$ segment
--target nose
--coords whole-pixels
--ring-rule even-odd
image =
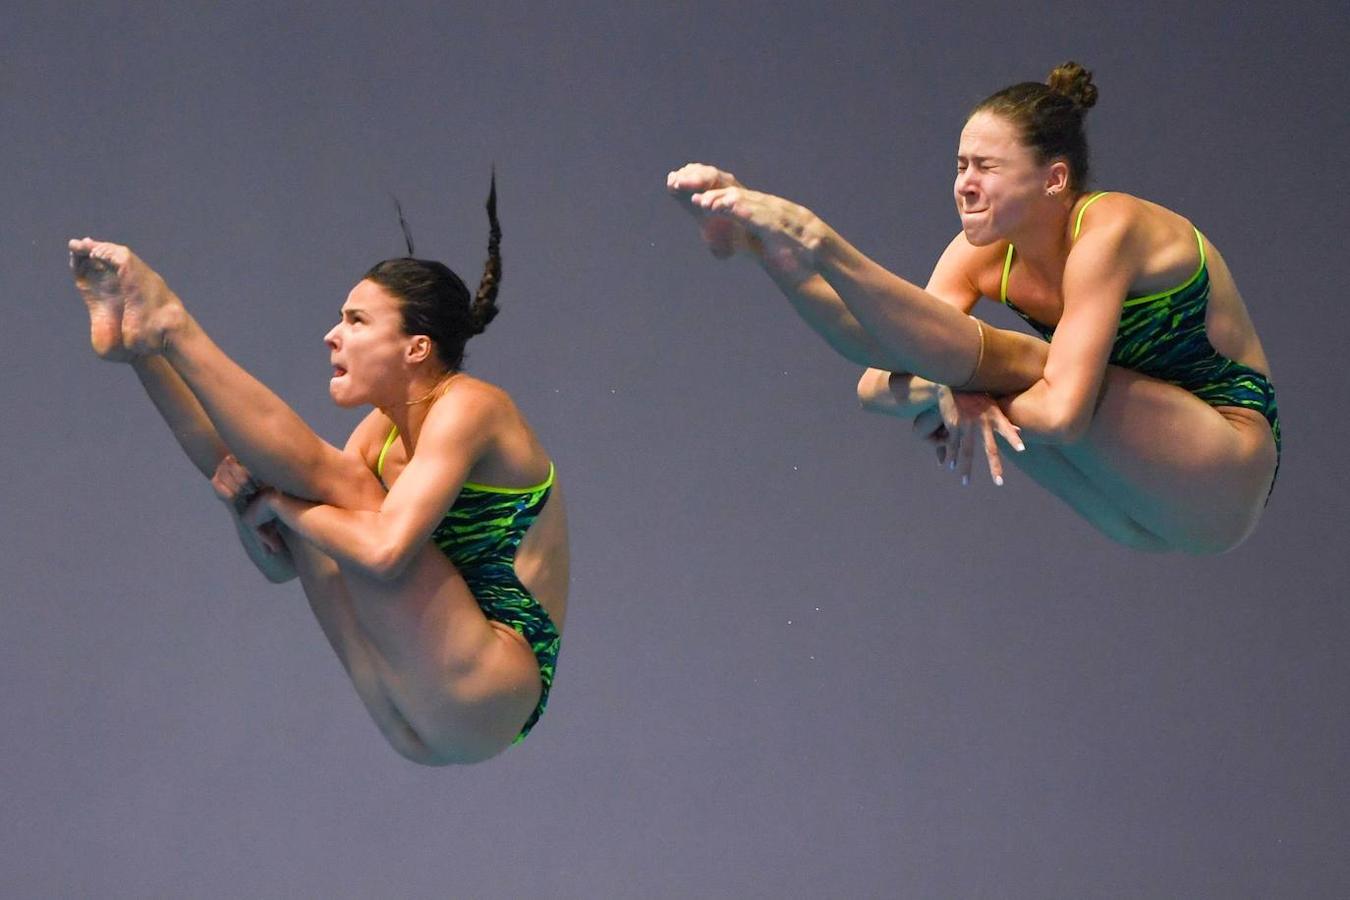
[[[337,349],[338,344],[337,337],[342,323],[338,323],[324,336],[323,341],[330,349]]]
[[[964,194],[973,192],[976,177],[973,166],[963,171],[959,171],[957,174],[954,187],[957,194]]]

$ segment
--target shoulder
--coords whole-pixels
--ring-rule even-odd
[[[1156,205],[1122,192],[1113,191],[1084,197],[1079,201],[1073,214],[1072,242],[1069,255],[1070,260],[1087,256],[1096,257],[1105,254],[1129,257],[1143,252]]]
[[[1001,240],[985,246],[976,246],[970,243],[963,232],[958,232],[946,247],[934,268],[927,287],[928,291],[950,302],[961,301],[972,305],[980,296],[992,296],[1010,245],[1008,241]]]
[[[477,443],[494,437],[516,417],[516,407],[510,395],[502,388],[477,378],[461,373],[451,379],[443,393],[435,400],[423,426],[423,434],[439,435],[448,440],[463,441],[468,438]]]
[[[1194,267],[1193,257],[1196,253],[1195,228],[1187,218],[1157,203],[1124,193],[1113,192],[1104,195],[1090,206],[1082,209],[1069,259],[1113,255],[1117,263],[1134,270],[1147,280],[1151,273],[1168,279],[1173,268]]]
[[[482,415],[514,411],[515,405],[509,394],[499,386],[464,373],[459,373],[450,380],[441,396],[434,402],[433,409],[444,415]]]
[[[1093,233],[1126,236],[1148,236],[1162,229],[1174,229],[1179,226],[1189,229],[1191,223],[1183,217],[1159,204],[1124,192],[1101,192],[1099,196],[1091,194],[1080,200],[1075,215],[1075,232],[1078,239]]]
[[[373,469],[379,454],[393,427],[393,422],[379,410],[375,409],[366,415],[352,432],[344,446],[344,453],[356,456],[365,461],[369,467]]]

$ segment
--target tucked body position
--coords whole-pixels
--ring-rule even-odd
[[[69,244],[76,285],[90,311],[92,348],[103,359],[130,363],[188,456],[226,502],[250,559],[274,582],[299,577],[310,606],[368,711],[392,746],[411,761],[431,765],[480,762],[524,737],[537,722],[548,699],[567,601],[568,542],[563,500],[550,458],[507,392],[462,371],[464,344],[494,318],[501,267],[495,187],[489,196],[489,258],[476,295],[445,265],[412,256],[382,261],[368,270],[342,303],[339,322],[324,337],[333,368],[328,392],[340,407],[374,406],[340,450],[321,439],[282,400],[222,353],[159,275],[124,246],[85,238]]]
[[[1084,115],[1098,97],[1090,73],[1074,62],[1053,69],[1046,83],[1022,82],[991,95],[971,112],[959,137],[954,194],[962,229],[943,252],[924,288],[897,276],[866,257],[810,210],[777,196],[750,190],[727,171],[694,162],[668,174],[667,188],[696,218],[714,256],[748,255],[757,260],[807,323],[839,353],[867,368],[858,385],[859,400],[870,411],[912,418],[916,432],[936,445],[939,459],[969,480],[974,449],[983,448],[996,484],[1004,479],[999,437],[1015,450],[1010,458],[1110,539],[1146,550],[1216,553],[1232,548],[1254,531],[1279,469],[1280,431],[1269,365],[1228,265],[1216,247],[1188,219],[1160,205],[1122,192],[1090,191]],[[992,327],[969,314],[982,297],[1006,304],[1031,325],[1040,337]]]

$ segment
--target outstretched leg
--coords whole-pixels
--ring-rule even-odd
[[[101,358],[119,360],[160,353],[189,387],[224,442],[257,479],[295,496],[350,508],[367,508],[384,495],[376,479],[363,465],[320,438],[287,404],[223,353],[195,321],[160,276],[124,246],[86,239],[69,242],[77,286],[91,314],[91,342]]]
[[[533,711],[541,690],[538,664],[527,642],[511,628],[487,619],[454,565],[430,542],[398,578],[385,582],[343,567],[292,533],[285,539],[314,613],[372,717],[393,746],[407,758],[426,765],[485,760],[510,744]],[[209,476],[229,448],[257,478],[286,492],[351,509],[378,509],[385,491],[365,466],[320,440],[288,406],[224,355],[195,323],[163,281],[126,248],[87,240],[71,242],[72,266],[91,316],[91,343],[103,359],[132,361],[145,387],[195,465]]]

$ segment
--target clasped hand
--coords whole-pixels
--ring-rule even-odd
[[[255,481],[245,467],[233,455],[227,455],[220,462],[211,480],[211,484],[217,495],[256,536],[260,545],[269,553],[277,555],[288,551],[279,529],[276,515],[266,500],[276,491]]]
[[[921,413],[914,419],[914,431],[923,439],[934,445],[939,462],[960,475],[963,484],[969,484],[976,444],[982,443],[992,479],[996,485],[1003,485],[1003,464],[995,435],[1001,435],[1018,453],[1025,449],[1018,427],[1011,422],[993,397],[984,393],[956,391],[946,386],[939,386],[937,404]]]

